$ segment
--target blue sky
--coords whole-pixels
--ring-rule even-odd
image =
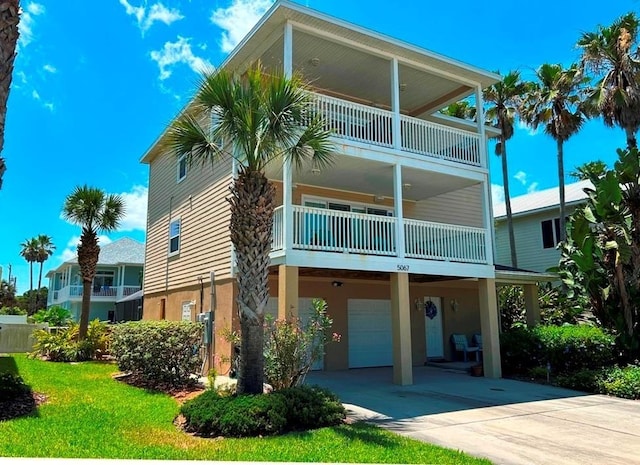
[[[102,239],[102,244],[126,235],[144,241],[148,171],[138,160],[193,92],[201,67],[220,63],[272,2],[268,0],[219,0],[215,1],[141,0],[22,0],[21,34],[8,107],[4,152],[8,167],[0,197],[3,222],[0,228],[0,265],[6,280],[10,263],[21,294],[29,287],[28,265],[19,255],[21,241],[39,234],[49,234],[58,248],[45,267],[45,272],[73,255],[80,230],[59,218],[64,199],[77,185],[86,183],[125,196],[128,213],[120,231]],[[621,0],[599,3],[597,9],[579,1],[537,1],[524,7],[508,0],[443,2],[407,1],[393,4],[387,1],[347,2],[312,0],[301,3],[322,12],[491,71],[518,69],[530,79],[535,68],[543,62],[568,64],[579,57],[574,45],[581,32],[594,30],[598,24],[607,24],[628,11],[640,11],[639,0]],[[550,138],[520,128],[508,146],[512,196],[557,185],[555,145]],[[623,131],[604,128],[599,121],[589,122],[581,133],[565,145],[566,172],[584,162],[598,158],[610,163],[615,157],[615,148],[625,144]],[[502,181],[499,158],[491,155],[491,172],[495,195],[499,197]]]

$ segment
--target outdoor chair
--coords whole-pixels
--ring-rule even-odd
[[[460,334],[451,334],[451,342],[454,348],[454,352],[462,352],[464,362],[468,361],[467,353],[475,353],[475,360],[479,362],[479,347],[473,347],[469,346],[466,335]]]
[[[472,342],[474,346],[478,348],[481,358],[482,356],[483,350],[483,346],[482,335],[479,333],[475,333],[472,337]]]

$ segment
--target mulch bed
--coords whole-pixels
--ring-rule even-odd
[[[37,407],[47,401],[47,397],[43,394],[35,392],[28,392],[13,399],[0,401],[0,421],[10,420],[11,419],[28,415],[36,411]]]
[[[164,385],[155,385],[151,387],[135,377],[128,373],[115,373],[112,377],[116,380],[138,388],[147,389],[155,391],[162,392],[171,396],[180,404],[181,404],[201,394],[205,389],[203,386],[197,383],[191,386],[187,386],[177,389],[173,387]]]

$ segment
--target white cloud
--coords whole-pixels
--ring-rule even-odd
[[[156,61],[160,70],[160,74],[159,78],[162,80],[169,78],[172,73],[172,67],[177,64],[187,64],[195,73],[200,73],[213,67],[210,62],[205,59],[195,56],[192,51],[190,43],[190,39],[179,36],[177,42],[166,42],[161,50],[151,52],[151,58]]]
[[[148,191],[147,187],[137,185],[132,188],[131,191],[118,194],[122,197],[125,204],[125,216],[120,225],[119,230],[125,231],[142,230],[142,231],[146,230],[147,214],[147,203]]]
[[[235,47],[273,4],[273,0],[232,0],[232,4],[226,8],[219,8],[213,11],[211,21],[222,29],[221,50],[226,53],[232,51]]]
[[[522,130],[526,131],[528,135],[533,136],[537,135],[538,133],[538,129],[534,129],[522,120],[518,120],[517,127]]]
[[[134,16],[136,19],[139,27],[143,34],[156,22],[161,22],[167,25],[169,25],[176,21],[185,18],[178,9],[169,9],[159,2],[154,4],[147,10],[145,6],[136,7],[132,5],[126,0],[120,0],[121,5],[125,7],[126,14]]]
[[[495,184],[491,184],[492,203],[495,205],[506,202],[505,201],[504,189],[503,186]]]
[[[32,90],[32,98],[36,100],[40,100],[40,96],[36,89]]]
[[[55,110],[55,107],[53,103],[51,102],[47,102],[42,105],[47,109],[52,112]]]
[[[35,17],[45,13],[45,7],[42,5],[31,1],[22,12],[18,26],[19,32],[18,47],[25,47],[33,41],[33,29],[35,22]]]
[[[532,182],[527,189],[527,193],[532,193],[537,191],[539,183],[537,182]]]
[[[21,85],[22,84],[27,84],[27,79],[26,75],[24,71],[19,71],[15,73],[16,76],[20,78]]]
[[[57,72],[57,68],[50,64],[45,64],[43,67],[44,70],[48,72],[53,74]]]
[[[527,183],[527,174],[523,171],[519,171],[512,177],[517,180],[523,185],[526,185]]]

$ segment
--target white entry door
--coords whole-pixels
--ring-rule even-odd
[[[444,345],[443,336],[442,313],[442,299],[439,297],[432,297],[426,296],[424,299],[425,303],[432,302],[435,306],[436,309],[435,316],[432,311],[428,316],[425,311],[426,344],[426,355],[427,359],[444,358]]]
[[[348,346],[349,368],[388,366],[393,365],[393,350],[391,320],[391,300],[357,299],[348,299]]]

